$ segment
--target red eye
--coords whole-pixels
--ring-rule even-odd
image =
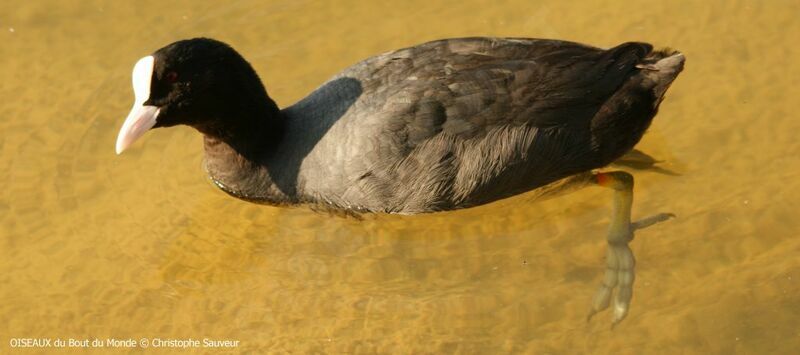
[[[172,83],[176,82],[178,78],[178,74],[174,71],[169,71],[165,76],[165,80],[170,83]]]

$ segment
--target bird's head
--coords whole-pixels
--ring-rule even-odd
[[[267,97],[266,92],[252,67],[232,48],[223,42],[206,38],[195,38],[172,43],[141,59],[135,64],[132,74],[135,101],[131,110],[120,129],[116,143],[116,153],[120,154],[147,131],[156,127],[167,127],[181,124],[185,124],[196,128],[202,132],[212,132],[218,127],[226,124],[225,120],[237,119],[236,111],[248,110],[249,103],[242,97],[255,96],[255,103]]]

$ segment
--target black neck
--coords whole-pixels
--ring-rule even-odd
[[[284,121],[282,113],[275,103],[267,95],[259,99],[242,97],[235,102],[227,102],[228,110],[223,114],[218,114],[225,117],[215,117],[205,123],[194,125],[197,129],[205,135],[206,139],[216,140],[226,144],[239,154],[249,159],[257,159],[261,158],[279,143],[284,131]]]
[[[194,125],[204,135],[205,157],[205,168],[215,184],[228,193],[247,200],[276,204],[289,202],[292,198],[276,187],[268,170],[267,162],[280,142],[285,128],[283,115],[275,103],[266,94],[259,99],[252,97],[239,97],[230,102],[225,117],[218,117],[208,121],[210,123]]]

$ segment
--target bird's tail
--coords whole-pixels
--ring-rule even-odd
[[[656,105],[663,99],[664,94],[674,80],[683,69],[685,61],[685,56],[681,53],[671,49],[668,48],[650,52],[636,67],[641,70],[640,75],[653,86],[653,94],[658,98]]]

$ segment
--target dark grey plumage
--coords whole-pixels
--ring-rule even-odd
[[[209,117],[188,123],[206,134],[206,165],[209,173],[225,191],[245,199],[274,204],[323,203],[347,210],[416,213],[469,207],[521,193],[571,175],[604,166],[631,149],[637,143],[655,115],[663,93],[682,68],[683,56],[670,51],[653,51],[648,43],[628,43],[606,50],[564,41],[529,39],[465,38],[436,41],[375,56],[348,68],[296,104],[279,111],[264,92],[235,92],[235,86],[223,100],[227,110],[204,109],[201,114]],[[243,88],[262,85],[250,66],[227,45],[205,38],[174,43],[156,53],[156,68],[160,57],[191,51],[196,46],[222,46],[214,53],[232,51],[231,64],[211,69],[234,71]],[[193,65],[202,54],[169,59],[176,68]]]
[[[623,171],[579,174],[606,165],[633,148],[651,122],[668,87],[683,68],[684,55],[670,50],[654,51],[648,43],[626,43],[608,50],[562,41],[527,39],[472,38],[441,40],[372,57],[343,71],[299,102],[282,110],[271,100],[253,68],[232,47],[214,40],[202,38],[175,42],[138,61],[132,73],[136,100],[118,135],[116,150],[122,152],[149,128],[186,124],[197,129],[205,135],[205,164],[210,176],[222,190],[245,200],[275,204],[316,203],[347,212],[419,213],[468,207],[515,195],[576,174],[576,180],[610,188],[614,192],[604,278],[592,301],[587,319],[613,304],[613,326],[626,317],[633,294],[635,259],[629,245],[635,230],[670,217],[667,213],[632,224],[633,177]]]

